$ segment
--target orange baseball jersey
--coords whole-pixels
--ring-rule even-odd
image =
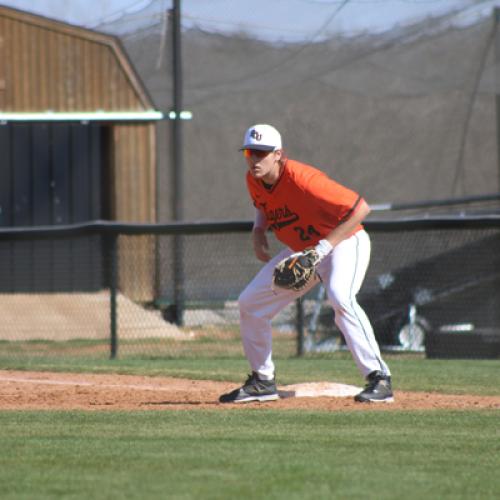
[[[256,179],[248,171],[246,176],[248,190],[256,208],[260,209],[265,213],[268,226],[272,228],[278,240],[285,244],[295,251],[301,251],[308,247],[315,245],[336,227],[349,218],[355,210],[362,198],[356,193],[331,179],[323,172],[311,166],[293,160],[287,159],[280,176],[276,183],[268,190],[261,181]],[[363,228],[361,224],[352,232],[354,233]]]

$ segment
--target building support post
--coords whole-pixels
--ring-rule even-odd
[[[500,7],[495,7],[493,11],[494,35],[494,47],[495,69],[495,82],[496,86],[495,93],[496,115],[496,125],[497,147],[498,180],[497,183],[497,191],[500,192],[500,35],[498,29],[500,17]]]
[[[173,172],[172,195],[173,204],[172,209],[174,221],[183,221],[183,142],[181,113],[183,108],[182,81],[181,22],[181,0],[173,0],[172,18],[173,50],[173,101],[172,126],[172,166]],[[174,235],[173,239],[174,289],[174,309],[173,314],[175,321],[179,326],[183,326],[184,300],[184,290],[183,235]]]

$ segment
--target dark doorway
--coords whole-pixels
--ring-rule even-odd
[[[9,123],[0,126],[0,227],[52,225],[72,224],[106,217],[104,200],[108,197],[107,188],[103,188],[103,180],[108,178],[106,159],[109,155],[109,135],[105,126],[98,123]],[[0,292],[89,291],[101,289],[103,284],[102,242],[100,236],[82,236],[68,239],[7,242],[0,243]]]

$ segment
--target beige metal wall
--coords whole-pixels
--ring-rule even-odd
[[[155,130],[155,125],[143,125],[126,124],[114,126],[113,131],[114,155],[113,162],[115,170],[114,175],[114,209],[113,218],[117,220],[147,223],[156,221]],[[120,286],[121,290],[136,301],[145,302],[151,301],[155,295],[155,264],[154,237],[143,236],[125,238],[119,242],[120,256]]]
[[[155,146],[155,125],[151,124],[115,124],[113,128],[113,138],[114,188],[115,194],[113,219],[139,222],[149,222],[154,221],[156,212],[155,193],[156,179],[154,167],[156,163]]]

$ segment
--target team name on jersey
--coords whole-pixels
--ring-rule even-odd
[[[295,222],[299,219],[299,215],[290,210],[288,206],[284,205],[285,206],[274,209],[265,210],[267,220],[269,225],[272,229],[279,230]]]

